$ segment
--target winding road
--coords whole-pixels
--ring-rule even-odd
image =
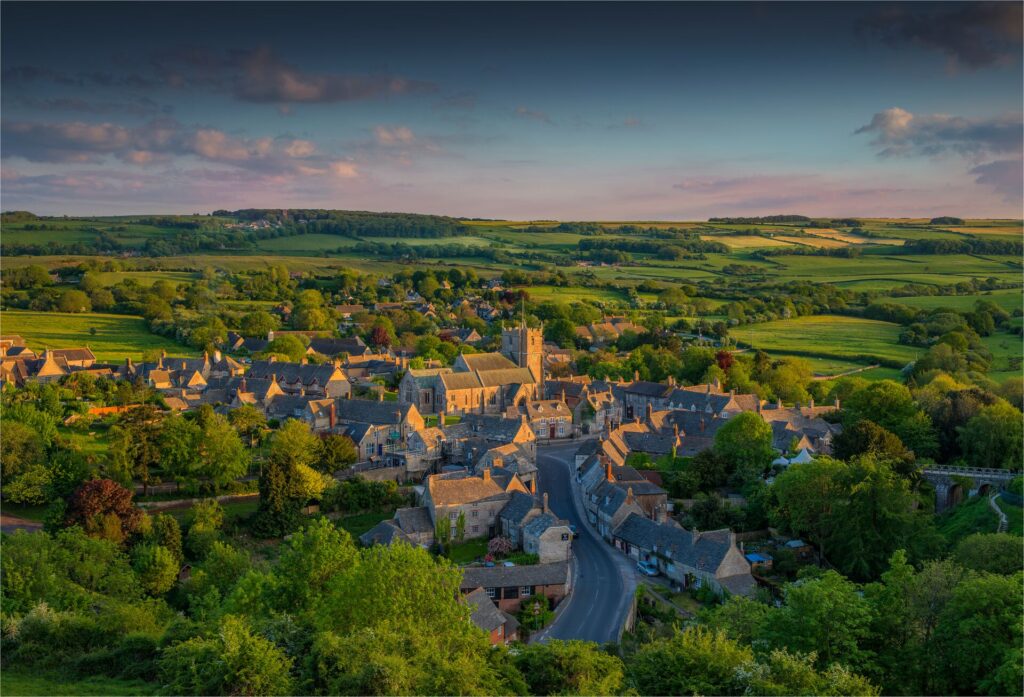
[[[573,542],[574,561],[574,589],[558,610],[556,620],[537,638],[542,641],[550,639],[579,639],[602,643],[618,641],[620,630],[626,619],[636,586],[635,572],[629,559],[605,543],[590,524],[586,522],[581,500],[574,492],[574,457],[580,443],[574,442],[538,448],[538,491],[549,495],[549,508],[557,515],[575,525],[580,536]]]

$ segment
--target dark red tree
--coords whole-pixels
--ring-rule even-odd
[[[372,329],[370,337],[371,345],[386,348],[390,347],[391,343],[391,339],[387,329],[381,326],[377,326]]]
[[[66,526],[79,525],[89,534],[119,542],[127,538],[137,530],[143,518],[143,512],[132,503],[133,493],[110,479],[98,479],[85,482],[69,497],[65,519]]]
[[[720,369],[724,371],[729,369],[734,364],[735,360],[731,352],[726,350],[719,350],[716,354],[716,361]]]

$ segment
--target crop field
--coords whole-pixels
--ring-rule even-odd
[[[1024,361],[1024,348],[1021,337],[1014,334],[998,333],[982,339],[983,343],[993,356],[993,361],[988,374],[989,378],[998,382],[1015,377],[1024,377],[1022,370],[1022,361]]]
[[[901,328],[897,324],[851,317],[826,315],[822,316],[809,316],[738,327],[731,333],[737,340],[772,353],[797,355],[806,357],[835,358],[868,364],[878,359],[906,364],[914,360],[919,352],[916,348],[898,344],[898,338]]]
[[[842,240],[813,236],[800,237],[796,236],[783,236],[779,235],[774,239],[792,243],[793,244],[802,245],[817,248],[840,248],[848,246],[848,243]]]
[[[731,249],[750,249],[789,246],[790,243],[774,238],[763,237],[755,235],[701,235],[701,239],[703,240],[720,242]]]
[[[351,247],[358,243],[358,240],[338,235],[324,234],[306,234],[273,238],[261,240],[256,245],[259,250],[269,252],[290,253],[332,251],[342,247]]]
[[[94,313],[72,314],[15,310],[5,310],[0,318],[0,333],[22,335],[29,347],[37,351],[47,348],[66,348],[88,346],[100,361],[120,362],[129,356],[134,360],[141,360],[143,352],[152,349],[163,349],[172,355],[195,355],[195,351],[170,339],[150,333],[145,321],[139,317]]]
[[[891,238],[868,237],[851,233],[833,230],[815,229],[807,232],[818,237],[842,241],[851,244],[863,245],[867,244],[872,245],[888,245],[901,246],[905,243],[905,239]]]

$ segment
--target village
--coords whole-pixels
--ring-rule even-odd
[[[37,355],[17,336],[0,337],[0,374],[5,384],[47,383],[78,375],[143,384],[156,392],[169,412],[188,412],[207,406],[224,415],[244,406],[257,408],[272,425],[295,419],[319,436],[342,435],[353,443],[358,460],[335,476],[397,482],[414,490],[416,506],[403,508],[358,537],[363,545],[402,543],[432,549],[452,544],[484,543],[485,554],[467,564],[461,589],[480,607],[472,616],[497,644],[520,639],[518,615],[524,602],[539,595],[558,611],[578,584],[594,583],[576,576],[579,534],[593,535],[604,545],[595,552],[603,557],[613,552],[629,559],[627,585],[654,578],[675,591],[705,589],[716,594],[752,595],[758,585],[752,572],[771,558],[748,553],[731,530],[685,530],[657,470],[633,468],[630,461],[694,456],[713,447],[716,432],[743,412],[755,414],[771,428],[776,469],[831,453],[831,442],[842,426],[823,419],[840,405],[769,403],[755,395],[723,390],[720,382],[683,386],[670,377],[666,382],[599,380],[566,371],[565,352],[543,341],[542,330],[519,320],[501,330],[499,351],[459,354],[451,367],[409,367],[416,357],[399,351],[370,349],[359,337],[331,338],[312,332],[273,332],[265,338],[231,335],[223,348],[196,358],[159,357],[155,362],[103,364],[86,347],[45,349]],[[326,360],[295,362],[230,355],[264,349],[269,341],[288,333],[304,334],[310,353]],[[569,472],[572,494],[555,513],[544,485],[557,474],[537,454],[560,457]],[[593,622],[566,631],[616,636],[633,619],[635,607],[610,612],[596,631]],[[447,330],[445,339],[470,343],[480,338],[474,331]],[[524,554],[527,564],[492,561],[513,552]],[[610,607],[622,605],[607,589],[599,592]],[[615,332],[615,319],[603,322],[604,332]]]

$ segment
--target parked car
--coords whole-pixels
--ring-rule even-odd
[[[657,567],[654,563],[647,561],[641,561],[637,563],[637,570],[642,574],[646,576],[656,576],[660,573]]]

